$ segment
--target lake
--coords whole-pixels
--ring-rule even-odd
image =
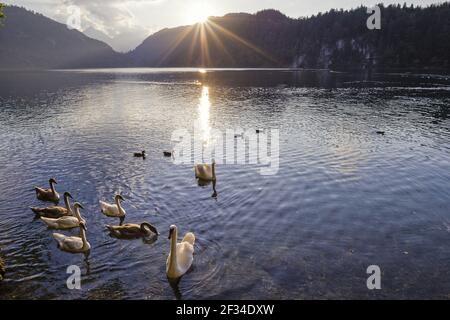
[[[7,266],[6,278],[0,284],[0,299],[384,299],[450,299],[450,77],[426,74],[398,73],[371,75],[329,72],[325,70],[177,69],[104,69],[0,72],[0,194],[0,254]],[[262,174],[260,164],[217,162],[216,198],[211,185],[199,185],[194,177],[193,163],[181,163],[163,156],[163,151],[174,148],[173,132],[184,128],[190,132],[198,121],[207,139],[213,130],[260,129],[261,135],[277,129],[278,167],[272,174]],[[89,257],[61,252],[47,227],[28,208],[47,205],[36,199],[32,186],[47,186],[49,177],[56,177],[58,192],[69,191],[84,207],[82,214],[87,221],[87,237],[92,247]],[[123,194],[128,223],[151,222],[162,233],[156,241],[120,240],[109,236],[104,225],[120,223],[101,214],[98,200],[111,201],[115,193]],[[169,246],[168,233],[170,224],[178,225],[180,240],[187,231],[195,232],[196,240],[193,268],[176,284],[169,283],[164,272]],[[82,274],[81,290],[68,290],[66,269],[71,265],[80,266]],[[378,265],[381,271],[381,290],[369,290],[366,284],[369,265]],[[134,158],[132,153],[146,149],[147,159]],[[77,235],[73,230],[61,233]]]

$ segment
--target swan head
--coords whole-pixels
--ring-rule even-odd
[[[144,233],[149,234],[154,233],[155,235],[159,235],[158,231],[157,231],[156,227],[155,227],[149,223],[145,222],[141,224],[141,229]]]
[[[176,225],[171,225],[170,227],[168,239],[171,239],[172,236],[174,231],[177,229]]]
[[[76,209],[81,209],[79,208],[84,209],[84,208],[79,202],[75,202],[74,205],[75,210]]]
[[[64,192],[64,197],[68,197],[72,199],[73,199],[72,195],[68,192]]]
[[[80,221],[79,224],[80,228],[81,228],[85,231],[87,231],[86,223],[84,221]]]
[[[50,185],[53,184],[57,184],[57,182],[54,178],[50,178],[52,179],[49,179],[49,183]]]
[[[125,199],[119,194],[118,193],[115,197],[116,202],[118,200],[125,201]]]

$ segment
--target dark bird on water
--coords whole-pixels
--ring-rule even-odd
[[[38,187],[33,188],[35,189],[37,199],[42,200],[40,201],[45,201],[57,203],[59,202],[60,197],[58,193],[56,190],[54,185],[57,184],[56,180],[52,177],[49,181],[50,188],[47,189]]]
[[[111,235],[117,238],[122,239],[132,239],[142,237],[148,237],[152,235],[159,235],[157,228],[152,225],[146,222],[139,224],[127,224],[120,226],[116,226],[106,225],[106,227],[110,232]]]
[[[172,152],[168,151],[164,151],[163,153],[165,157],[171,157],[172,156]]]
[[[142,152],[138,153],[134,153],[134,157],[139,157],[145,159],[146,155],[146,153],[144,149]]]
[[[52,206],[44,208],[36,208],[34,207],[30,208],[34,213],[40,217],[53,218],[59,218],[64,216],[68,216],[72,215],[72,210],[70,206],[70,203],[69,198],[73,199],[72,195],[68,192],[64,192],[64,199],[65,207],[59,206]]]

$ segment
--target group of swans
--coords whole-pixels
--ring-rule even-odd
[[[31,208],[49,228],[65,230],[79,227],[79,236],[69,236],[59,233],[52,233],[60,250],[72,253],[89,253],[91,248],[86,236],[86,222],[82,217],[80,213],[80,208],[83,209],[81,203],[75,202],[72,210],[70,203],[69,198],[74,199],[69,192],[65,192],[63,196],[65,207],[57,206],[52,206],[44,208]],[[186,233],[181,242],[178,242],[178,230],[176,225],[171,225],[169,230],[170,250],[166,262],[166,273],[168,278],[175,279],[180,278],[191,268],[193,261],[195,239],[195,235],[191,232]],[[121,195],[117,194],[114,198],[114,204],[110,204],[100,200],[101,211],[106,217],[120,218],[120,226],[105,225],[111,235],[121,239],[131,239],[139,237],[147,237],[151,235],[159,235],[157,229],[152,225],[146,222],[139,224],[130,223],[122,225],[126,215],[121,203],[124,199]],[[60,197],[55,188],[56,179],[49,179],[50,189],[35,187],[36,195],[38,200],[53,202],[57,204]],[[215,164],[213,161],[212,165],[206,164],[199,164],[194,167],[196,178],[202,181],[216,181]],[[145,157],[145,153],[142,152],[141,156]]]
[[[86,237],[86,221],[82,217],[80,213],[80,208],[83,208],[81,204],[76,201],[71,209],[69,198],[73,199],[72,195],[68,192],[65,192],[63,196],[65,205],[65,207],[58,206],[56,205],[44,208],[31,208],[32,211],[46,224],[48,228],[53,229],[65,230],[79,228],[79,236],[69,236],[59,233],[53,233],[53,236],[60,250],[72,253],[89,253],[91,247]],[[60,197],[55,188],[56,180],[53,178],[49,179],[50,189],[35,187],[36,196],[38,200],[58,203]]]

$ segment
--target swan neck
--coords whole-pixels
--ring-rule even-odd
[[[176,250],[177,242],[177,229],[175,229],[172,234],[171,237],[171,238],[170,257],[168,270],[169,270],[170,273],[177,265],[177,254]]]
[[[56,194],[55,185],[54,187],[54,182],[51,182],[50,185],[51,190],[53,194]]]
[[[75,210],[75,215],[79,222],[83,221],[82,220],[80,212],[78,206]]]
[[[215,169],[215,163],[213,163],[212,166],[212,174],[214,180],[216,178]]]
[[[64,195],[64,200],[65,206],[68,212],[72,211],[71,210],[70,205],[70,201],[68,195]]]
[[[122,210],[120,199],[118,198],[116,198],[115,201],[118,208],[119,213],[122,214],[123,212],[123,208]]]
[[[82,240],[83,244],[83,248],[85,248],[87,244],[86,233],[83,227],[81,225],[80,227],[80,231],[79,235]]]

